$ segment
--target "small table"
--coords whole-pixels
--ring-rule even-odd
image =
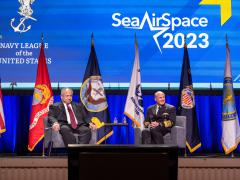
[[[105,134],[106,137],[106,127],[108,126],[112,127],[117,126],[122,126],[120,127],[124,126],[128,127],[128,123],[104,123],[105,128],[104,126]],[[129,131],[127,127],[126,135],[127,145],[129,143],[128,138],[128,134],[129,134],[128,130]],[[106,141],[105,139],[105,143],[106,145]]]

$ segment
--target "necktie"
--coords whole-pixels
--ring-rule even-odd
[[[71,123],[71,127],[74,129],[78,128],[77,127],[77,122],[76,124],[74,113],[71,107],[69,106],[71,105],[67,105],[67,107],[69,114]]]
[[[162,106],[158,106],[157,114],[158,118],[160,115],[161,109],[160,111],[161,107]]]

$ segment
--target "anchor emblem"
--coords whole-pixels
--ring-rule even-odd
[[[30,16],[33,14],[33,10],[32,10],[30,5],[34,3],[33,2],[36,0],[18,0],[21,5],[19,9],[19,12],[18,13],[22,16],[23,16],[20,20],[19,24],[16,26],[13,25],[13,24],[15,20],[15,18],[12,18],[10,22],[11,27],[13,28],[14,32],[18,32],[21,33],[26,32],[31,29],[31,25],[30,25],[26,27],[25,23],[24,25],[25,20],[30,19],[35,20],[33,21],[38,21],[34,18]]]

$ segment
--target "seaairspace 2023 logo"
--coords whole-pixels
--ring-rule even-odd
[[[179,32],[174,34],[174,31],[178,28],[206,28],[208,25],[208,19],[205,17],[175,17],[168,13],[167,12],[159,15],[155,13],[151,13],[151,14],[146,11],[141,20],[139,17],[132,17],[124,16],[118,12],[112,14],[112,19],[113,21],[112,26],[116,28],[121,27],[132,29],[137,29],[142,30],[147,24],[150,30],[150,31],[157,32],[152,36],[157,46],[162,54],[162,48],[182,48],[184,45],[184,38],[189,39],[188,48],[207,48],[209,45],[209,38],[208,34],[204,32],[199,34],[194,33],[192,32],[185,35]],[[165,43],[162,46],[159,42],[158,39],[161,35],[163,39],[166,39]]]
[[[209,38],[208,34],[204,32],[199,34],[193,33],[194,32],[189,33],[185,36],[184,34],[180,33],[173,34],[176,28],[206,28],[208,25],[208,19],[205,17],[175,17],[171,16],[171,14],[166,12],[161,15],[156,15],[156,13],[151,13],[151,15],[146,11],[142,19],[138,17],[132,17],[124,16],[118,12],[112,14],[112,19],[113,21],[112,26],[116,28],[121,27],[132,29],[137,29],[141,30],[147,24],[150,30],[156,32],[153,36],[153,38],[157,46],[162,54],[162,48],[182,48],[184,45],[184,38],[189,39],[188,48],[207,48],[209,45]],[[216,0],[203,0],[198,4],[202,6],[205,5],[215,5],[220,6],[221,26],[222,26],[229,20],[232,15],[232,5],[231,0],[226,0],[222,1]],[[164,44],[160,46],[158,39],[161,35],[166,40]],[[171,32],[166,32],[169,30]]]

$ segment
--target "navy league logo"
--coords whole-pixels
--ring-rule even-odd
[[[102,81],[101,76],[91,76],[84,81],[80,92],[80,97],[83,104],[89,112],[100,112],[106,109],[108,106],[106,98]]]

